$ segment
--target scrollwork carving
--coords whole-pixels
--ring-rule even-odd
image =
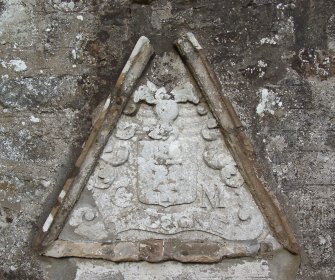
[[[135,134],[137,126],[136,125],[136,124],[124,122],[122,122],[117,125],[115,136],[119,139],[124,140],[128,140],[132,138]]]
[[[131,204],[133,196],[133,194],[130,189],[129,184],[130,183],[128,178],[123,178],[114,183],[113,190],[113,194],[111,199],[114,204],[118,207],[123,208],[129,207]]]
[[[80,225],[81,224],[86,221],[92,221],[95,219],[96,215],[96,214],[95,210],[89,207],[84,207],[77,209],[73,212],[69,221],[69,223],[70,225],[75,227]]]
[[[204,140],[209,141],[214,141],[218,139],[219,135],[219,131],[216,129],[208,129],[206,124],[206,126],[201,130],[201,135]]]
[[[105,162],[110,164],[115,167],[119,166],[127,162],[130,154],[129,147],[126,143],[123,143],[117,142],[113,148],[112,148],[111,152],[107,152],[105,151],[101,157]]]
[[[201,131],[201,134],[204,140],[209,141],[213,141],[217,140],[220,134],[220,131],[216,128],[218,128],[218,125],[216,119],[212,118],[209,118],[206,123],[203,127]]]
[[[149,130],[148,135],[151,139],[158,140],[165,140],[169,138],[173,128],[171,125],[165,124],[159,124]]]
[[[207,166],[208,166],[213,169],[220,170],[224,167],[224,156],[220,150],[219,147],[212,145],[207,145],[203,153],[203,158]]]
[[[199,103],[197,107],[197,113],[201,116],[203,116],[207,114],[208,112],[208,108],[206,104],[204,103]]]
[[[224,153],[221,146],[216,143],[212,142],[206,146],[203,153],[203,159],[207,166],[211,168],[216,170],[220,170],[220,174],[222,182],[227,186],[233,188],[237,188],[243,185],[244,180],[238,169],[236,164],[234,160],[228,153]]]
[[[125,108],[123,112],[123,114],[130,116],[136,113],[138,109],[139,106],[138,105],[134,103],[132,99],[130,99]]]
[[[95,187],[99,188],[107,188],[113,183],[116,178],[116,174],[115,169],[111,167],[108,165],[107,164],[104,168],[100,169],[98,173],[98,177],[102,180],[103,186],[102,184],[98,184],[100,185]]]
[[[216,120],[217,119],[211,118],[207,120],[207,128],[211,129],[218,128],[218,124]]]
[[[241,204],[240,206],[240,210],[239,208],[238,215],[239,219],[243,222],[248,221],[250,218],[251,220],[251,214],[250,209],[241,207]]]
[[[98,212],[94,209],[90,207],[84,206],[73,211],[69,220],[69,226],[75,227],[74,232],[77,234],[91,238],[99,240],[107,237],[107,233],[105,228],[102,222],[98,218]]]

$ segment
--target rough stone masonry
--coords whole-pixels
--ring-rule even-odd
[[[212,66],[243,124],[247,135],[251,141],[266,181],[281,204],[298,239],[301,251],[301,265],[296,279],[334,279],[334,245],[335,215],[333,201],[335,197],[334,168],[334,103],[335,4],[332,0],[311,1],[305,0],[279,1],[275,0],[203,1],[136,1],[124,0],[114,1],[9,0],[0,2],[0,127],[0,173],[0,228],[0,278],[7,279],[92,279],[90,264],[80,263],[82,275],[76,275],[74,263],[61,260],[56,264],[51,264],[36,253],[34,241],[73,167],[97,113],[114,86],[117,78],[138,38],[143,35],[149,37],[158,55],[163,55],[182,31],[192,31],[201,43]],[[199,277],[215,277],[203,273],[201,266],[195,265],[190,272],[189,265],[177,264],[189,280],[195,271]],[[145,275],[147,270],[160,277],[153,264],[146,264],[138,270],[138,275]],[[60,269],[52,275],[45,272],[48,264]],[[248,276],[256,276],[263,270],[261,265]],[[167,271],[174,271],[169,262],[161,265]],[[111,277],[102,265],[100,269],[103,277]],[[129,264],[119,264],[125,270],[132,269]],[[112,279],[122,279],[122,275],[114,275]],[[244,273],[239,266],[236,273]]]

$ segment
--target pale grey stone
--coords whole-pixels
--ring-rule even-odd
[[[208,112],[208,108],[206,104],[204,103],[199,103],[197,107],[197,111],[199,115],[206,115]]]
[[[105,161],[110,163],[113,166],[118,166],[123,164],[128,160],[129,154],[129,149],[128,145],[121,142],[116,142],[114,146],[112,151],[107,153],[104,153],[101,158]]]
[[[194,94],[193,85],[189,82],[186,83],[176,87],[171,91],[171,94],[174,96],[174,100],[177,102],[191,102],[195,104],[198,104],[199,102],[199,98],[198,96]]]
[[[171,262],[166,262],[159,265],[146,263],[123,263],[117,266],[110,266],[103,264],[96,264],[85,261],[77,261],[78,265],[78,268],[75,280],[85,280],[96,279],[103,280],[108,279],[143,280],[166,279],[191,280],[216,279],[237,279],[241,280],[258,279],[268,280],[272,279],[268,261],[263,260],[253,261],[246,260],[241,262],[229,265],[223,263],[214,265],[210,267],[201,265],[193,265],[192,269],[179,263]],[[123,278],[107,278],[118,275]]]
[[[171,85],[172,91],[168,92],[167,87],[159,87],[150,81],[150,76],[141,83],[131,98],[130,103],[138,103],[136,114],[123,114],[117,124],[116,133],[111,136],[87,185],[88,194],[94,202],[99,217],[87,222],[91,223],[97,219],[94,229],[99,230],[100,222],[104,225],[101,236],[95,233],[91,235],[75,228],[75,232],[93,241],[105,241],[107,233],[111,240],[136,241],[154,238],[163,240],[176,236],[181,240],[196,240],[205,236],[209,240],[215,240],[221,242],[263,240],[264,232],[268,232],[267,226],[261,213],[247,189],[234,161],[223,140],[223,136],[217,127],[217,123],[197,88],[193,86],[188,75],[174,74],[181,78],[177,85]],[[85,201],[83,196],[78,201],[74,211],[70,216],[70,220],[81,208]],[[62,239],[76,242],[64,231]],[[81,229],[87,219],[81,219]],[[209,133],[204,137],[204,131]]]
[[[207,123],[207,127],[210,129],[217,128],[218,126],[216,119],[212,118],[208,120]]]
[[[115,136],[120,139],[123,140],[127,140],[131,138],[135,135],[136,129],[136,124],[124,122],[117,124],[117,128]]]

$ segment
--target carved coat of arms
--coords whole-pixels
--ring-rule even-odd
[[[241,151],[246,151],[238,139],[231,143],[229,141],[239,130],[228,103],[221,98],[219,89],[199,54],[201,48],[192,34],[188,34],[186,39],[177,41],[182,56],[187,58],[191,67],[187,70],[180,57],[174,52],[165,53],[152,60],[144,78],[139,76],[145,70],[141,62],[145,57],[147,64],[152,53],[148,39],[142,38],[124,69],[125,74],[120,77],[120,92],[124,91],[109,109],[109,98],[101,114],[100,130],[93,131],[78,162],[84,158],[78,177],[68,179],[59,197],[62,206],[56,205],[43,226],[43,232],[47,232],[44,244],[52,243],[43,254],[54,257],[79,256],[99,258],[115,261],[134,261],[145,260],[153,262],[172,260],[187,262],[216,262],[227,256],[252,256],[258,253],[261,243],[276,245],[261,212],[247,188],[252,183],[253,196],[262,198],[260,205],[266,204],[265,210],[271,214],[277,212],[262,184],[249,169],[240,173],[249,161],[245,159],[241,163]],[[279,233],[284,233],[279,222]]]
[[[147,85],[142,86],[134,93],[134,102],[144,101],[148,104],[153,105],[157,120],[153,126],[148,128],[148,140],[138,141],[138,198],[143,203],[160,205],[165,207],[179,204],[192,203],[196,198],[196,181],[197,173],[196,142],[189,138],[184,137],[177,126],[174,123],[179,114],[178,102],[186,102],[199,103],[198,97],[194,94],[192,85],[188,83],[176,88],[169,93],[167,93],[164,87],[158,88],[148,80]]]

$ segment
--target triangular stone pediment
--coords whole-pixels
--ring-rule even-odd
[[[78,172],[68,179],[56,205],[44,225],[41,237],[42,254],[52,257],[70,257],[99,258],[117,262],[145,260],[151,262],[170,260],[205,263],[217,262],[226,257],[241,257],[254,256],[283,247],[292,252],[297,252],[296,242],[276,201],[258,178],[252,162],[250,149],[240,129],[241,125],[229,102],[221,96],[219,84],[203,58],[201,46],[190,32],[176,42],[177,49],[151,58],[154,52],[148,39],[143,37],[139,40],[117,83],[113,98],[108,99],[76,164]]]

